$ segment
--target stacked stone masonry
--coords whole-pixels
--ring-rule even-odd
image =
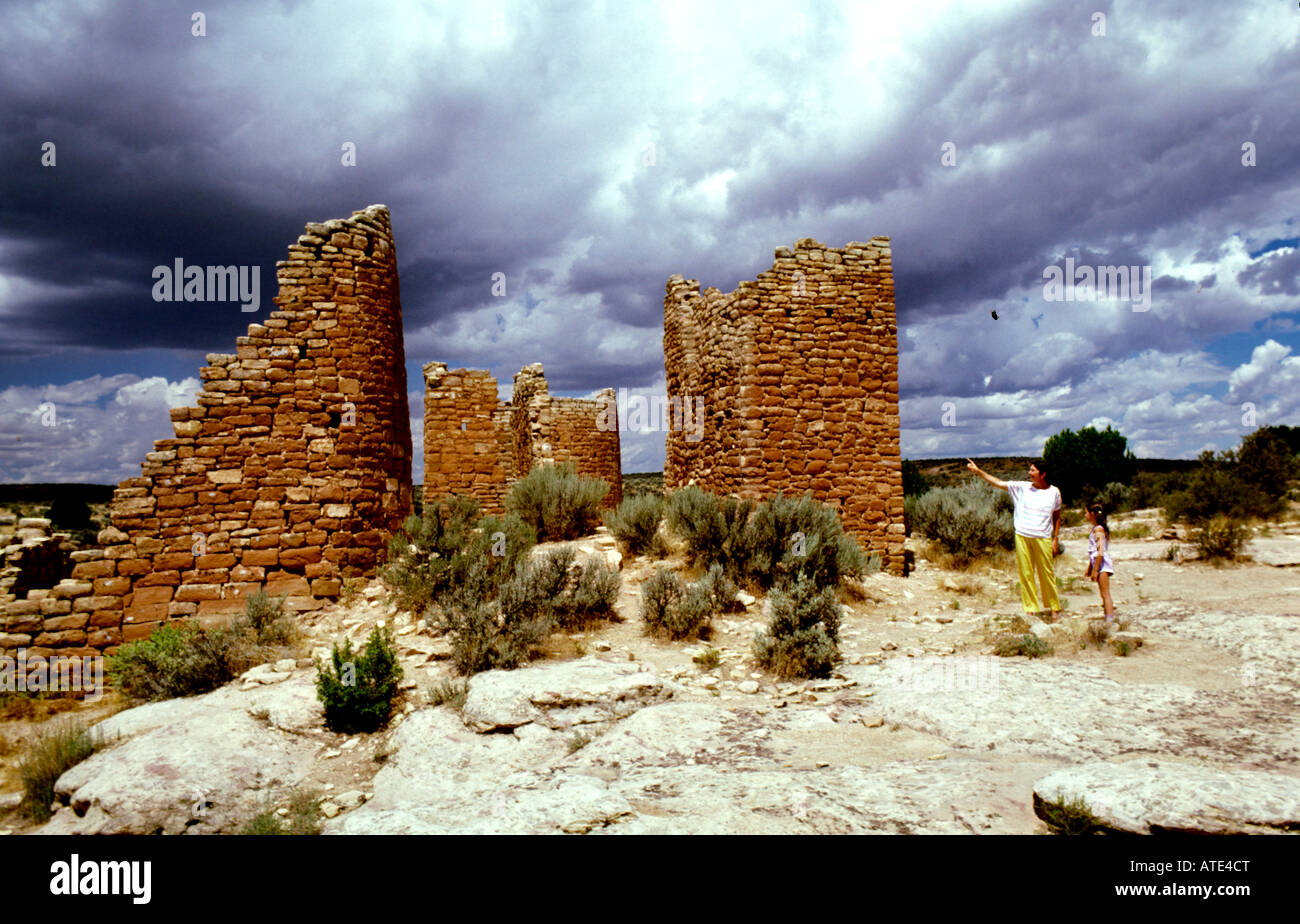
[[[573,462],[580,474],[602,478],[611,486],[603,505],[611,508],[622,501],[620,447],[614,389],[604,389],[593,399],[551,397],[541,363],[527,365],[515,376],[510,402],[499,401],[496,379],[484,370],[448,369],[444,362],[430,362],[423,367],[425,382],[424,448],[425,456],[424,499],[429,503],[452,493],[478,498],[486,514],[501,514],[509,485],[538,465]]]
[[[382,560],[388,537],[411,509],[411,451],[398,276],[388,208],[376,204],[345,219],[310,224],[277,267],[277,310],[238,339],[235,354],[209,354],[196,406],[171,411],[175,438],[158,441],[144,462],[142,475],[119,484],[110,507],[111,526],[100,533],[101,549],[76,552],[70,580],[5,605],[3,648],[29,647],[29,654],[112,650],[175,618],[225,619],[258,590],[286,598],[289,610],[312,610],[339,593],[344,577],[371,575]]]
[[[715,492],[754,499],[810,491],[817,499],[837,506],[847,529],[894,574],[903,574],[904,534],[897,373],[897,335],[889,238],[879,237],[833,249],[809,238],[776,250],[774,267],[727,294],[674,274],[666,285],[664,347],[669,398],[703,401],[706,422],[702,438],[681,427],[669,429],[664,476],[665,488],[695,484]]]

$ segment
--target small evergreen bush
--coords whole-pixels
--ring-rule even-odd
[[[556,465],[539,465],[510,487],[505,500],[506,509],[517,516],[533,530],[539,542],[572,540],[590,533],[600,522],[600,504],[609,490],[609,485],[602,479],[579,475],[573,462]]]
[[[613,511],[607,512],[604,516],[605,524],[618,540],[626,553],[630,555],[642,555],[650,550],[666,508],[666,500],[659,494],[639,494],[627,498]]]
[[[935,488],[923,495],[916,503],[912,525],[914,532],[936,541],[959,561],[968,561],[996,547],[1009,549],[1014,546],[1013,507],[1008,493],[979,483],[966,483],[958,486]]]
[[[819,587],[809,575],[801,575],[789,590],[775,589],[769,597],[771,617],[767,630],[758,634],[754,642],[755,657],[761,666],[784,679],[828,677],[839,656],[837,642],[840,620],[839,604],[833,587]]]
[[[345,639],[343,647],[334,644],[330,664],[317,663],[317,695],[324,706],[326,728],[346,734],[376,731],[387,723],[403,672],[397,658],[391,633],[386,627],[377,626],[370,634],[361,652],[355,655],[350,639]]]

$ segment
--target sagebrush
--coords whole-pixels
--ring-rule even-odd
[[[979,483],[967,483],[957,486],[934,488],[919,498],[915,504],[912,525],[913,532],[936,541],[959,561],[968,561],[997,548],[1011,549],[1014,545],[1013,505],[1007,492]]]
[[[620,576],[603,563],[592,561],[584,565],[576,564],[574,550],[567,546],[519,562],[510,578],[501,584],[495,600],[486,599],[467,589],[452,596],[438,614],[438,626],[452,638],[452,659],[459,673],[466,675],[495,668],[508,669],[519,667],[531,659],[534,647],[557,627],[570,630],[586,626],[599,619],[617,619],[614,607],[620,588]]]
[[[380,574],[390,588],[399,607],[420,614],[471,584],[479,596],[491,596],[496,586],[511,574],[536,541],[535,532],[516,516],[481,517],[479,503],[473,498],[450,495],[425,507],[423,516],[411,516],[404,521],[402,529],[390,539],[388,563]]]
[[[509,488],[505,501],[507,511],[517,516],[533,530],[539,542],[572,540],[590,533],[600,522],[600,505],[609,490],[609,484],[602,479],[579,475],[573,462],[554,465],[538,465]]]
[[[630,555],[640,555],[650,551],[666,509],[666,501],[660,494],[638,494],[627,498],[614,510],[604,514],[604,522],[619,542],[625,552]]]
[[[837,643],[840,621],[840,607],[834,589],[830,587],[818,587],[811,577],[805,575],[798,578],[789,590],[775,589],[769,597],[771,617],[767,630],[756,635],[753,654],[760,665],[783,679],[828,677],[839,657]]]

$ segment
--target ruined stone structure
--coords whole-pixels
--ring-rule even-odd
[[[904,533],[897,376],[897,335],[889,238],[880,237],[833,250],[809,238],[776,250],[774,266],[726,295],[712,287],[700,293],[698,282],[674,274],[666,286],[664,348],[669,397],[703,400],[706,423],[702,439],[677,427],[668,431],[664,483],[667,489],[693,483],[710,490],[754,499],[806,491],[838,507],[845,525],[892,573],[903,574]]]
[[[310,224],[277,267],[278,309],[238,339],[235,354],[209,354],[196,406],[171,411],[175,438],[158,441],[144,463],[142,476],[121,482],[110,505],[112,526],[100,533],[101,549],[77,552],[71,578],[46,594],[7,604],[3,646],[46,655],[101,650],[143,637],[169,619],[219,617],[244,608],[244,598],[260,589],[286,597],[289,610],[312,610],[340,592],[342,577],[372,574],[383,557],[389,532],[397,528],[411,506],[411,450],[397,266],[388,209],[376,204],[345,219]]]
[[[579,473],[604,479],[611,486],[603,505],[611,508],[621,502],[621,462],[614,389],[604,389],[593,399],[551,397],[540,362],[526,366],[515,376],[510,402],[499,401],[496,380],[485,370],[448,369],[444,362],[432,362],[424,365],[425,391],[424,447],[425,457],[424,498],[430,502],[452,493],[476,497],[487,514],[502,514],[507,486],[539,464],[573,462]]]

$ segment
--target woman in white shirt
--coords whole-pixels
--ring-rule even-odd
[[[1060,619],[1060,606],[1054,569],[1054,556],[1059,548],[1060,513],[1062,506],[1061,491],[1048,483],[1045,463],[1037,459],[1029,465],[1030,481],[1002,481],[984,472],[968,458],[968,468],[993,486],[1009,492],[1014,508],[1015,550],[1024,611],[1039,616],[1050,610],[1052,622]]]

